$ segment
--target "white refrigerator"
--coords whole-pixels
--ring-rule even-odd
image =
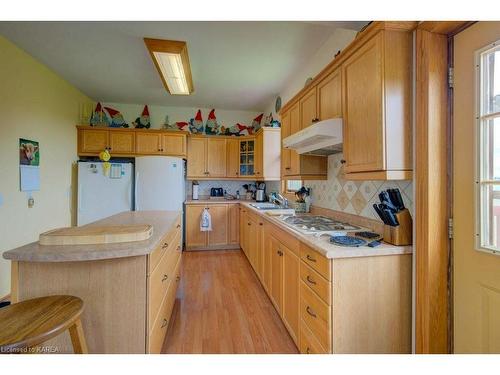
[[[182,210],[185,199],[185,184],[184,161],[180,158],[157,156],[136,157],[135,163],[128,162],[122,163],[112,162],[109,172],[105,174],[103,170],[103,162],[78,161],[78,203],[77,226],[83,225],[124,211],[137,210],[173,210],[178,211]]]

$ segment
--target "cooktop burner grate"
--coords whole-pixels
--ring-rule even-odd
[[[356,247],[366,245],[367,241],[364,240],[360,238],[351,236],[332,236],[331,235],[330,240],[331,243],[343,246]]]

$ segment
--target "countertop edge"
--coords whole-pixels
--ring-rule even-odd
[[[161,232],[156,234],[158,224],[153,222],[159,218],[152,219],[150,224],[153,225],[153,237],[147,240],[141,241],[94,245],[39,245],[38,241],[32,242],[22,246],[3,252],[2,257],[7,260],[21,262],[52,263],[83,262],[95,261],[143,256],[151,254],[157,247],[166,233],[173,229],[173,225],[183,213],[180,211],[126,211],[87,225],[94,225],[102,221],[115,220],[119,220],[119,215],[132,217],[140,212],[145,216],[148,214],[154,215],[163,214],[172,216],[168,218],[165,216]],[[49,249],[56,249],[61,251],[38,253],[40,246],[45,246]],[[66,253],[63,251],[70,246],[78,246],[75,251]],[[94,247],[95,245],[97,248],[90,250],[83,249],[83,247]],[[106,247],[107,245],[111,249],[103,249],[98,247]],[[146,217],[139,220],[148,220]]]
[[[272,224],[277,226],[282,230],[293,236],[298,240],[329,259],[354,258],[380,256],[413,254],[413,245],[403,246],[397,246],[385,243],[381,247],[372,248],[365,246],[355,248],[351,247],[345,247],[333,245],[331,250],[326,250],[320,247],[306,236],[296,231],[285,225],[276,218],[271,215],[268,215],[249,205],[249,202],[240,202],[246,207],[253,212]],[[369,253],[374,252],[373,255]]]

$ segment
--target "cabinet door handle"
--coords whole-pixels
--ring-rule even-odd
[[[316,318],[317,316],[312,310],[309,305],[308,307],[307,305],[306,309],[307,313],[313,317]]]
[[[180,246],[178,246],[176,250],[177,251],[179,252],[180,250]]]
[[[168,275],[166,274],[164,274],[162,280],[161,281],[163,282],[167,280],[168,279]]]
[[[346,162],[346,160],[345,159],[341,159],[340,162],[341,164],[345,164]]]
[[[169,244],[168,246],[168,243],[164,243],[162,246],[162,249],[164,249],[168,248]]]
[[[179,281],[180,280],[180,276],[177,276],[176,279],[176,281]]]
[[[317,283],[313,280],[311,279],[309,275],[307,275],[306,280],[311,284],[316,285]]]
[[[313,120],[312,118],[312,123],[314,123],[319,122],[319,118],[314,118]]]
[[[263,226],[263,223],[261,222],[258,224],[261,226]]]
[[[168,325],[168,321],[165,317],[163,320],[162,326],[161,324],[161,328],[163,328]]]
[[[181,226],[179,223],[176,227],[176,228],[180,228]]]
[[[310,354],[310,349],[308,346],[306,349],[306,354]]]
[[[291,169],[291,167],[287,167],[284,169],[289,170]]]
[[[316,262],[316,259],[312,258],[308,253],[306,257],[307,259],[308,260],[312,262]]]
[[[251,223],[250,222],[246,223],[250,226],[251,226]]]

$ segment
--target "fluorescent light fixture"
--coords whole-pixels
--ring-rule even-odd
[[[144,40],[165,87],[171,95],[190,95],[193,91],[193,85],[188,55],[186,42],[155,39],[144,38]]]

